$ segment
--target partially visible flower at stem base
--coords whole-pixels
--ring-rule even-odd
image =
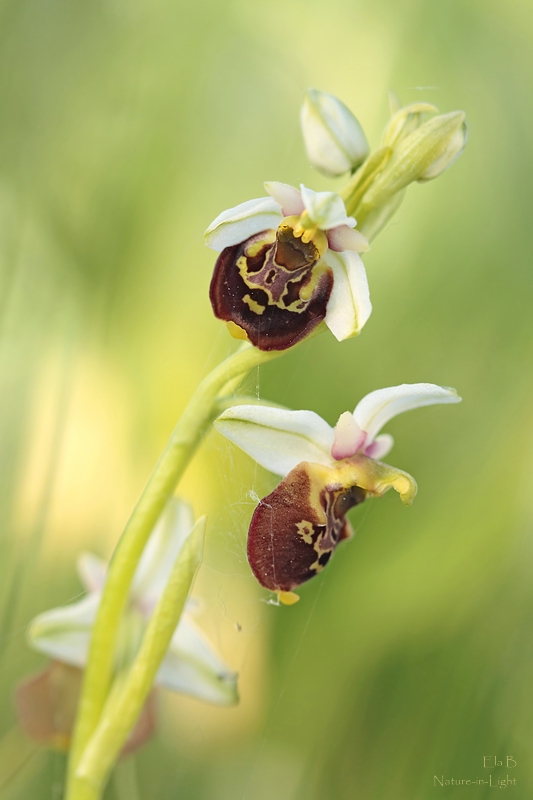
[[[78,573],[88,593],[80,602],[44,612],[34,619],[28,631],[29,645],[53,659],[52,665],[20,686],[17,693],[17,705],[22,726],[29,734],[48,729],[55,737],[55,745],[68,746],[70,732],[67,721],[72,724],[74,717],[71,706],[76,705],[81,673],[87,660],[92,629],[101,599],[106,577],[105,563],[91,553],[83,553],[78,560]],[[115,669],[117,680],[128,669],[138,650],[148,623],[183,545],[195,523],[190,505],[174,498],[167,506],[153,532],[136,570],[127,607],[121,623]],[[238,701],[237,675],[228,668],[188,616],[184,615],[177,626],[166,655],[157,674],[156,685],[193,696],[199,699],[221,705],[233,705]],[[154,710],[153,699],[149,698],[126,747],[131,749],[131,743],[142,743],[153,729]]]
[[[26,735],[42,746],[63,752],[68,752],[80,694],[83,673],[82,669],[57,661],[52,661],[45,669],[26,679],[17,687],[15,695],[15,705],[19,723]],[[156,723],[155,692],[152,692],[146,702],[134,728],[122,750],[122,755],[126,755],[142,746],[153,734]]]
[[[272,493],[260,501],[252,517],[248,538],[248,559],[253,572],[261,585],[277,593],[282,602],[290,604],[299,599],[292,590],[322,571],[338,544],[353,535],[345,513],[369,497],[379,497],[393,487],[406,505],[411,503],[417,491],[416,482],[409,474],[381,462],[393,445],[392,436],[378,433],[391,418],[407,410],[439,403],[456,403],[461,400],[453,389],[423,383],[401,385],[375,391],[363,398],[352,413],[343,413],[334,429],[312,411],[294,411],[264,406],[244,405],[227,409],[214,424],[216,428],[264,467],[285,478]]]
[[[339,341],[359,333],[371,313],[367,278],[359,253],[369,249],[368,241],[355,228],[356,220],[347,216],[342,198],[334,192],[315,192],[301,185],[301,190],[280,182],[269,182],[264,185],[271,196],[248,201],[220,214],[207,229],[205,236],[207,245],[221,253],[216,263],[210,289],[210,298],[215,316],[227,322],[232,334],[247,339],[261,350],[285,350],[311,334],[323,320]]]

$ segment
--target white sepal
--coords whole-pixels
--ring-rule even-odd
[[[247,201],[223,212],[210,224],[204,235],[207,246],[219,252],[225,248],[239,243],[264,230],[277,228],[283,216],[279,204],[271,197],[264,197]]]
[[[354,411],[354,417],[359,426],[368,433],[368,442],[373,440],[384,425],[391,419],[399,414],[409,410],[428,405],[438,404],[459,403],[461,399],[454,389],[427,383],[419,383],[417,384],[403,384],[374,391],[367,395],[359,402]]]
[[[369,147],[361,126],[350,110],[338,99],[332,95],[311,88],[305,94],[301,112],[301,124],[305,147],[310,163],[321,172],[332,177],[338,176],[360,165],[369,154]]]
[[[106,573],[106,565],[104,561],[92,553],[83,551],[79,556],[77,560],[77,569],[79,577],[86,589],[90,592],[97,592],[102,590],[105,583]]]
[[[353,251],[335,252],[329,249],[322,258],[333,271],[333,286],[326,310],[325,323],[339,341],[349,338],[358,334],[366,323],[372,310],[366,273],[363,263],[359,255]]]
[[[167,653],[156,676],[156,683],[169,689],[194,696],[202,700],[225,706],[232,705],[238,702],[237,677],[211,647],[197,627],[187,619],[182,618],[173,636]]]
[[[94,622],[101,596],[99,592],[89,595],[77,603],[52,609],[37,616],[30,625],[28,632],[28,643],[33,648],[53,659],[78,667],[83,667],[86,662],[92,626]]]
[[[308,188],[301,184],[301,194],[305,208],[312,222],[321,230],[326,231],[341,225],[346,225],[350,228],[354,228],[356,224],[355,219],[346,215],[346,208],[340,195],[334,192],[316,192]]]
[[[192,507],[187,503],[177,498],[171,498],[154,529],[137,567],[132,585],[131,600],[146,617],[150,616],[169,579],[174,564],[184,543],[194,526],[195,522]]]
[[[237,445],[266,469],[278,475],[285,476],[296,466],[304,460],[329,466],[333,463],[330,453],[333,442],[333,429],[318,415],[311,411],[296,411],[256,405],[241,405],[226,410],[214,423],[217,430]]]

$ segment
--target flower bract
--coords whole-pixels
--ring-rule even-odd
[[[206,244],[219,252],[210,288],[210,297],[215,316],[227,322],[231,332],[239,338],[247,338],[261,350],[284,350],[305,339],[323,320],[339,341],[358,334],[372,312],[365,269],[359,254],[370,247],[364,236],[355,229],[356,221],[347,215],[342,198],[334,192],[315,192],[302,185],[300,189],[278,182],[269,182],[265,187],[270,196],[248,201],[220,214],[206,230]]]
[[[381,462],[393,445],[392,436],[379,433],[384,425],[396,415],[418,407],[440,403],[458,403],[460,399],[455,390],[425,383],[395,386],[371,392],[359,402],[353,413],[343,413],[334,429],[313,411],[298,411],[255,405],[241,405],[227,409],[215,423],[217,429],[267,469],[283,477],[276,489],[259,503],[253,515],[249,531],[247,551],[251,568],[261,585],[278,593],[282,602],[294,602],[293,589],[318,574],[326,565],[339,542],[350,537],[351,529],[345,515],[349,509],[370,497],[379,497],[392,487],[396,490],[405,504],[410,504],[416,493],[416,482],[409,474]]]

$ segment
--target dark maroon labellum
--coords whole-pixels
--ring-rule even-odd
[[[367,495],[366,491],[357,486],[345,488],[339,485],[325,485],[320,479],[320,468],[313,470],[314,464],[303,462],[293,469],[271,494],[261,500],[253,515],[249,531],[247,550],[248,558],[252,571],[261,585],[273,591],[288,592],[313,577],[325,567],[339,542],[351,536],[351,529],[345,515],[348,510],[363,501]]]
[[[40,745],[65,752],[69,749],[77,708],[82,680],[82,670],[54,660],[44,670],[31,676],[18,685],[15,696],[15,703],[19,724],[26,734]],[[135,726],[121,752],[122,756],[132,752],[144,744],[154,732],[156,723],[155,702],[154,690],[152,690],[145,703]]]
[[[294,235],[291,226],[281,224],[277,231],[269,230],[255,235],[244,242],[224,249],[217,260],[210,288],[210,299],[216,317],[239,326],[245,331],[252,344],[263,350],[284,350],[300,341],[311,333],[324,318],[333,283],[332,271],[320,261],[320,255],[313,241],[305,242]]]

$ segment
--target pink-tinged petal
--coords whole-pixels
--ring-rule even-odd
[[[336,252],[341,252],[347,250],[358,252],[367,252],[370,248],[369,242],[361,232],[356,229],[352,229],[346,225],[341,225],[326,232],[327,236],[329,248]]]
[[[331,450],[332,457],[337,460],[341,460],[353,456],[364,446],[366,439],[366,433],[360,429],[353,416],[350,412],[344,412],[339,418],[334,430],[334,441]]]
[[[290,185],[281,182],[273,181],[263,183],[266,190],[281,208],[284,216],[300,215],[305,209],[301,193],[298,189]]]
[[[390,434],[382,434],[377,436],[375,440],[368,445],[363,451],[365,455],[376,460],[380,460],[389,453],[393,446],[394,440]]]

